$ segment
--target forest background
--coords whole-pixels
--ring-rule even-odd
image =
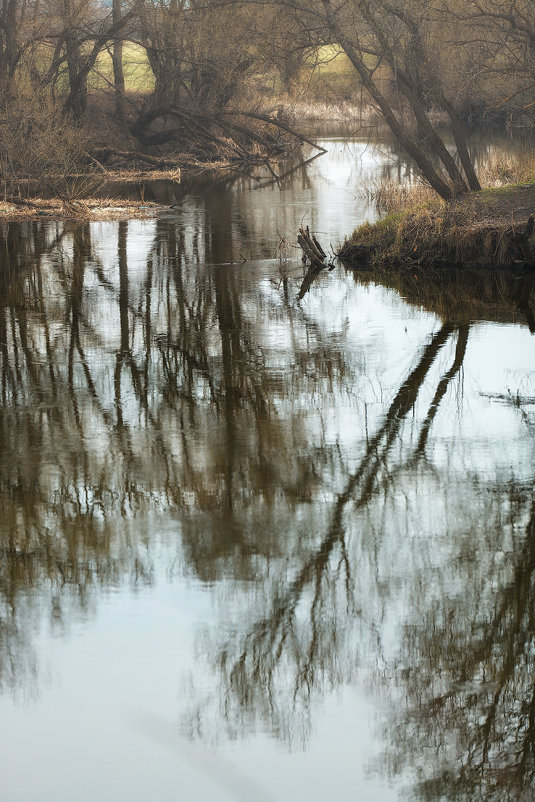
[[[64,199],[86,195],[92,186],[86,176],[106,173],[112,165],[172,168],[191,164],[270,163],[310,136],[307,129],[310,119],[353,121],[357,130],[378,122],[386,125],[432,191],[446,200],[480,189],[480,180],[467,145],[466,126],[485,125],[530,128],[535,126],[535,21],[529,0],[207,0],[0,0],[0,188],[5,198],[28,196],[35,187]]]

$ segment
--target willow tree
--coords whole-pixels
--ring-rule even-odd
[[[438,24],[443,21],[444,5],[435,0],[349,0],[343,3],[326,0],[233,0],[239,4],[271,5],[290,11],[307,24],[317,44],[337,44],[345,52],[355,71],[355,78],[364,88],[395,137],[425,179],[440,196],[446,200],[480,188],[455,104],[443,82],[440,60],[436,58]],[[439,108],[449,117],[454,137],[456,154],[450,152],[430,111]]]
[[[138,12],[139,40],[145,50],[154,78],[155,85],[151,101],[152,106],[176,105],[199,106],[206,111],[206,103],[212,108],[224,105],[244,90],[244,80],[255,60],[250,44],[250,32],[254,15],[246,8],[220,8],[218,3],[190,0],[171,0],[163,3],[158,0],[141,0]]]
[[[70,112],[79,117],[87,108],[89,91],[88,80],[97,63],[100,54],[121,41],[124,37],[128,23],[134,20],[137,10],[138,0],[130,0],[126,3],[116,2],[109,8],[96,0],[52,0],[49,4],[49,21],[46,40],[53,52],[46,73],[42,78],[42,83],[61,86],[63,74],[67,76],[67,90],[64,102],[65,111]],[[114,78],[118,79],[117,59],[114,59]]]

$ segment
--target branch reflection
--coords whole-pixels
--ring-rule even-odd
[[[533,783],[535,700],[533,688],[533,413],[520,399],[533,397],[527,376],[518,403],[507,406],[507,422],[521,432],[504,458],[499,432],[490,432],[479,449],[468,418],[482,392],[466,394],[464,377],[478,341],[472,307],[447,306],[446,289],[426,300],[435,317],[415,312],[412,346],[400,349],[398,320],[390,321],[389,337],[350,329],[363,307],[349,304],[354,292],[367,290],[346,276],[319,278],[300,299],[301,271],[274,268],[267,274],[227,263],[235,245],[233,221],[207,199],[184,227],[172,219],[142,224],[3,225],[0,234],[5,267],[0,276],[0,688],[19,689],[38,681],[39,655],[34,652],[35,628],[44,617],[58,631],[97,608],[99,594],[113,587],[150,585],[158,574],[162,528],[188,574],[212,586],[222,617],[198,644],[204,660],[216,670],[218,715],[233,736],[261,728],[291,742],[308,742],[314,705],[331,689],[356,680],[396,701],[384,730],[384,765],[394,777],[409,768],[420,778],[408,793],[425,799],[514,798]],[[487,294],[490,318],[515,321],[518,311],[517,282],[509,295],[499,281]],[[188,729],[204,736],[214,708],[194,686]],[[483,314],[480,284],[465,291]],[[419,278],[417,297],[405,296],[422,306],[426,293]],[[330,309],[321,293],[337,292]]]

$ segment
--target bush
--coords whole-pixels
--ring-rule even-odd
[[[0,185],[4,195],[15,194],[22,196],[35,193],[52,195],[66,201],[85,196],[98,184],[97,177],[90,172],[89,165],[87,137],[70,116],[65,114],[59,105],[43,92],[37,91],[32,93],[22,92],[0,99]]]

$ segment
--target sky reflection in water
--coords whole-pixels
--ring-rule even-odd
[[[454,283],[440,294],[407,287],[386,288],[356,278],[341,267],[321,274],[299,302],[303,271],[295,251],[278,260],[279,234],[292,242],[301,220],[335,244],[372,210],[358,190],[363,174],[397,169],[367,143],[332,141],[329,155],[292,174],[279,188],[247,178],[220,188],[181,187],[180,206],[156,222],[5,225],[1,242],[6,268],[0,280],[1,409],[0,414],[0,763],[4,799],[184,799],[188,800],[511,799],[532,798],[535,694],[533,679],[535,532],[534,515],[535,345],[519,300],[532,292],[529,276],[493,279],[483,290]]]

